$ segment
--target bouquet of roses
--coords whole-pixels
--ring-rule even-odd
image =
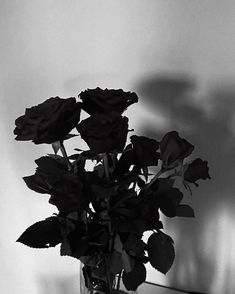
[[[54,152],[35,160],[37,166],[35,174],[23,178],[28,187],[38,193],[50,195],[49,203],[56,206],[59,212],[28,227],[17,241],[34,248],[48,248],[60,244],[60,254],[77,258],[84,264],[83,271],[86,287],[90,293],[127,293],[119,289],[121,281],[127,290],[135,291],[146,279],[146,269],[145,264],[149,262],[157,270],[166,274],[173,264],[175,255],[172,238],[164,233],[159,211],[168,217],[194,217],[194,210],[188,205],[182,204],[183,194],[175,184],[175,179],[180,178],[185,188],[191,191],[190,184],[198,186],[197,180],[209,178],[207,161],[198,158],[190,162],[188,159],[195,147],[175,131],[168,132],[160,141],[143,136],[133,135],[129,138],[128,119],[122,113],[132,104],[138,102],[136,93],[97,88],[83,91],[79,94],[80,102],[73,98],[62,99],[58,97],[51,98],[38,105],[26,109],[25,114],[16,119],[14,133],[19,141],[31,141],[37,144],[52,144]],[[80,136],[90,147],[86,150],[75,148],[73,154],[68,154],[64,145],[70,138]],[[142,238],[145,231],[153,231],[146,243]],[[80,122],[80,111],[84,111],[90,116]],[[75,128],[76,134],[69,133]]]

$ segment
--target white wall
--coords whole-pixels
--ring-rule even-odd
[[[120,88],[137,92],[142,100],[138,106],[134,105],[127,113],[135,130],[141,133],[141,129],[155,126],[153,132],[160,134],[170,128],[177,128],[192,139],[201,155],[208,159],[212,168],[212,181],[201,185],[200,193],[196,192],[192,199],[197,215],[196,220],[170,221],[165,225],[174,236],[177,250],[178,258],[169,275],[165,278],[149,270],[149,279],[209,293],[233,293],[234,255],[230,249],[235,246],[233,184],[231,175],[234,174],[234,128],[235,33],[235,3],[231,1],[208,0],[204,1],[172,0],[92,0],[44,0],[0,0],[0,42],[1,156],[1,203],[0,242],[2,266],[0,270],[0,292],[5,294],[20,293],[40,294],[49,293],[65,293],[66,282],[70,284],[70,293],[75,293],[78,282],[75,278],[78,271],[77,262],[71,259],[59,257],[58,248],[45,251],[33,251],[14,242],[28,225],[49,215],[54,212],[53,207],[48,207],[47,198],[37,195],[26,189],[21,177],[32,173],[35,167],[33,160],[48,151],[47,146],[35,146],[30,143],[15,142],[13,138],[14,119],[23,113],[25,107],[37,104],[50,97],[58,95],[62,97],[76,96],[81,90],[98,86]],[[194,87],[188,86],[187,91],[176,88],[183,80],[193,82]],[[168,95],[177,96],[181,95],[183,90],[183,97],[171,101]],[[167,85],[173,86],[169,91]]]

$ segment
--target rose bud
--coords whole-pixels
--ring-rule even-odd
[[[82,109],[86,111],[90,115],[97,113],[104,113],[117,112],[122,114],[127,107],[134,103],[138,102],[138,98],[135,92],[125,92],[121,89],[107,89],[103,90],[98,87],[95,89],[89,89],[82,92],[79,95],[82,101]]]
[[[16,119],[15,123],[17,128],[14,129],[14,133],[16,136],[15,140],[23,141],[27,141],[32,140],[36,144],[48,143],[52,143],[59,140],[63,140],[69,133],[78,123],[80,119],[80,103],[76,102],[75,98],[70,98],[64,99],[57,97],[53,98],[50,98],[42,103],[37,105],[30,108],[26,108],[25,114]]]
[[[80,132],[81,136],[86,142],[91,150],[96,153],[115,152],[121,152],[125,146],[128,129],[128,117],[123,117],[117,113],[113,112],[109,114],[95,114],[84,120],[80,122],[77,128],[78,132]]]
[[[184,172],[184,180],[193,183],[197,186],[199,185],[196,182],[197,180],[202,179],[211,179],[209,172],[208,162],[203,160],[199,158],[197,158],[189,164]]]
[[[160,159],[162,160],[163,164],[163,168],[167,169],[172,168],[173,168],[178,165],[179,161],[183,161],[182,160],[190,155],[194,149],[194,146],[191,144],[186,140],[179,137],[178,132],[174,131],[171,131],[166,134],[163,138],[160,143]]]

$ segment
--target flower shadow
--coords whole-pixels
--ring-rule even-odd
[[[201,90],[192,77],[185,75],[157,74],[139,82],[135,89],[138,94],[150,108],[152,112],[161,113],[167,118],[167,125],[165,129],[160,131],[153,128],[146,123],[141,131],[151,137],[160,139],[165,132],[173,130],[177,131],[190,142],[195,145],[194,156],[199,157],[208,161],[212,180],[207,182],[201,181],[198,188],[194,188],[192,197],[185,191],[185,199],[194,207],[196,219],[165,219],[166,232],[174,238],[176,250],[176,260],[168,275],[169,284],[183,288],[208,293],[233,293],[234,285],[231,277],[235,274],[235,270],[231,263],[231,256],[225,255],[226,247],[226,242],[218,242],[222,237],[226,239],[228,244],[235,244],[235,235],[234,228],[230,227],[225,236],[223,228],[224,216],[230,213],[231,207],[235,208],[234,192],[235,188],[234,176],[235,172],[235,133],[233,127],[235,115],[235,89],[232,82],[224,81],[218,81],[206,90]],[[227,226],[232,222],[227,221]],[[231,217],[235,222],[235,216]]]

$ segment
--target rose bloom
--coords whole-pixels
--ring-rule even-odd
[[[148,166],[153,166],[158,164],[159,154],[157,151],[159,144],[155,139],[153,139],[143,136],[138,136],[134,135],[130,137],[132,145],[133,145],[133,155],[134,163],[139,166],[143,167]]]
[[[95,114],[84,120],[80,122],[77,128],[78,132],[80,132],[81,136],[86,142],[91,150],[96,153],[115,152],[121,152],[125,146],[128,129],[128,117],[123,117],[117,113],[113,112],[109,114]]]
[[[178,132],[174,131],[171,131],[166,134],[163,138],[160,143],[160,159],[162,160],[164,169],[165,168],[171,168],[175,167],[176,164],[177,166],[178,161],[182,160],[187,157],[193,152],[194,148],[194,146],[186,140],[180,137],[179,138]]]
[[[16,136],[15,140],[24,141],[32,140],[35,144],[48,143],[52,143],[59,140],[63,140],[69,133],[78,123],[80,119],[80,103],[77,103],[75,98],[70,98],[64,99],[57,97],[53,98],[50,98],[38,105],[30,108],[26,108],[25,114],[16,119],[15,123],[17,128],[14,129],[14,133]]]
[[[98,87],[95,89],[89,89],[82,92],[79,95],[82,101],[82,107],[87,113],[91,114],[100,113],[104,113],[117,112],[121,114],[127,107],[134,103],[138,102],[138,98],[135,92],[125,92],[121,89],[107,89],[103,90]]]

